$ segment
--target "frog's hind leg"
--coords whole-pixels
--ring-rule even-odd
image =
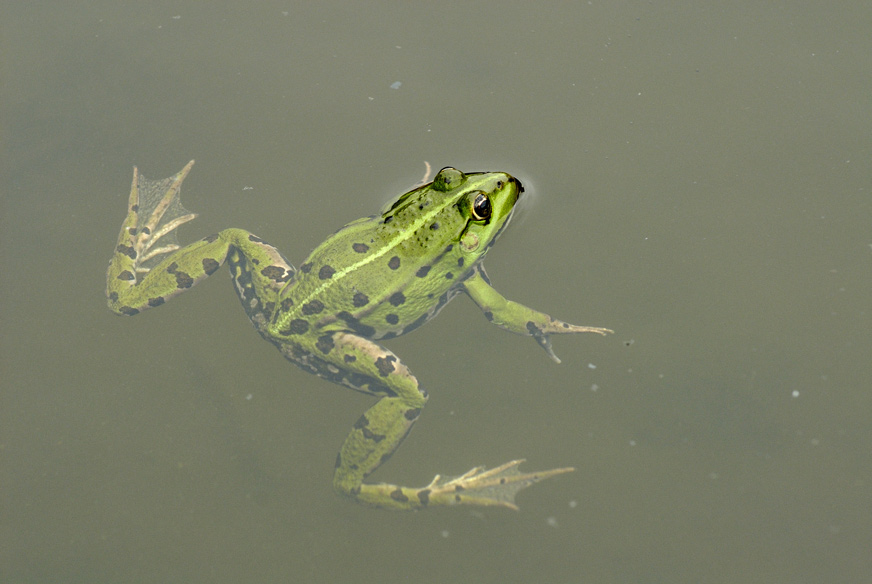
[[[251,246],[249,242],[259,238],[241,229],[226,229],[175,251],[151,269],[137,270],[138,278],[133,279],[131,270],[113,271],[114,265],[122,263],[119,257],[124,252],[117,252],[107,277],[107,295],[109,308],[119,315],[134,315],[144,310],[162,305],[175,296],[191,288],[216,271],[228,260],[232,263],[234,281],[238,293],[249,316],[261,306],[253,302],[260,290],[265,291],[277,287],[293,275],[293,268],[282,260],[280,266],[272,263],[274,259],[270,253],[271,247]],[[259,272],[248,267],[258,264],[265,266]],[[264,276],[264,272],[272,277]]]
[[[273,247],[246,231],[239,229],[227,229],[181,248],[174,234],[177,227],[197,217],[183,208],[179,200],[181,184],[193,165],[193,161],[175,175],[163,180],[153,181],[143,178],[135,168],[126,218],[107,272],[107,297],[109,308],[117,314],[132,315],[162,304],[174,296],[189,289],[219,269],[225,261],[230,260],[237,291],[247,311],[252,316],[252,294],[267,299],[293,276],[294,269]]]
[[[174,231],[181,225],[196,218],[196,214],[188,212],[180,204],[180,186],[194,165],[192,160],[177,174],[166,179],[151,181],[140,175],[135,166],[128,204],[128,213],[122,226],[116,247],[107,271],[107,296],[109,308],[118,314],[136,315],[140,310],[160,303],[157,295],[142,307],[134,290],[164,255],[180,250]]]
[[[329,380],[365,392],[381,396],[380,400],[359,418],[345,440],[337,457],[333,486],[337,491],[362,503],[378,507],[401,510],[410,510],[429,506],[462,504],[516,508],[514,497],[517,492],[541,480],[573,470],[569,468],[527,473],[516,470],[523,460],[515,460],[490,470],[478,466],[458,477],[444,477],[437,475],[427,486],[415,488],[386,483],[365,483],[365,479],[393,454],[413,426],[427,400],[427,394],[419,388],[417,380],[392,352],[367,339],[345,332],[334,332],[320,336],[308,350],[303,350],[300,345],[288,344],[281,347],[284,354],[305,369]]]
[[[417,380],[394,353],[363,337],[345,332],[328,332],[308,342],[282,344],[280,348],[286,357],[304,369],[330,381],[367,393],[380,396],[379,400],[357,420],[344,442],[337,457],[333,484],[337,491],[362,503],[385,508],[408,509],[419,507],[426,503],[417,498],[416,490],[384,483],[374,484],[363,483],[364,479],[390,457],[409,432],[427,401],[427,395],[419,386]]]

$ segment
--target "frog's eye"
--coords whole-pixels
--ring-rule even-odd
[[[439,191],[446,192],[457,187],[463,182],[464,178],[463,173],[456,169],[451,167],[445,167],[439,171],[432,184],[434,189]]]
[[[478,193],[475,198],[472,207],[472,213],[474,220],[481,221],[489,220],[492,210],[489,198],[483,193]]]

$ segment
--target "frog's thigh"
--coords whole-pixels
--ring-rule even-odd
[[[294,275],[295,270],[276,248],[249,232],[239,229],[227,229],[220,234],[233,244],[228,253],[227,260],[237,294],[248,316],[259,330],[266,326],[275,311],[275,300],[281,290]]]
[[[337,490],[347,495],[356,496],[360,493],[363,479],[390,457],[414,424],[427,400],[426,392],[419,388],[417,380],[392,352],[367,339],[343,331],[321,337],[318,341],[319,358],[328,361],[344,374],[343,383],[384,396],[357,420],[344,442],[337,458],[333,485]]]

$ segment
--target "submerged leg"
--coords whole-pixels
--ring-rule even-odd
[[[184,247],[178,244],[174,230],[197,216],[185,210],[180,203],[180,186],[192,167],[193,161],[173,177],[156,181],[145,180],[135,168],[128,206],[128,214],[122,226],[118,242],[107,272],[107,298],[109,308],[118,315],[134,315],[148,308],[159,306],[174,296],[189,289],[219,269],[225,261],[230,261],[237,291],[250,318],[257,307],[254,299],[272,298],[293,275],[294,269],[275,248],[246,231],[239,229],[227,229]]]
[[[505,298],[491,286],[482,266],[478,266],[473,276],[463,282],[464,289],[485,314],[489,321],[502,328],[518,334],[533,336],[538,343],[555,362],[560,363],[560,360],[553,351],[549,335],[590,332],[604,335],[614,332],[606,328],[575,325],[556,319],[546,314]]]
[[[428,506],[464,504],[484,506],[501,506],[516,509],[514,498],[517,492],[543,479],[574,470],[567,468],[523,474],[516,469],[522,460],[513,461],[488,471],[477,467],[458,477],[444,477],[437,475],[427,486],[415,488],[386,483],[364,483],[365,479],[393,454],[418,418],[427,400],[426,393],[419,388],[417,380],[393,353],[369,340],[346,332],[336,332],[318,339],[316,345],[306,350],[290,343],[282,347],[283,353],[302,367],[327,379],[366,392],[381,396],[380,400],[359,418],[345,440],[337,457],[334,484],[337,491],[362,503],[378,507],[402,510],[409,510]]]

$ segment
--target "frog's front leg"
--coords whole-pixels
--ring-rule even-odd
[[[510,462],[489,471],[477,467],[458,477],[444,477],[437,475],[426,487],[414,488],[385,483],[366,484],[363,480],[392,455],[418,418],[428,397],[409,370],[392,352],[365,338],[346,332],[336,332],[320,336],[311,348],[289,342],[281,346],[283,353],[303,368],[337,383],[380,396],[380,400],[360,417],[345,440],[337,457],[333,486],[337,491],[362,503],[378,507],[405,510],[437,505],[464,504],[515,508],[514,495],[520,490],[545,478],[574,470],[566,468],[534,473],[522,473],[517,470],[520,460]]]
[[[560,360],[553,351],[549,335],[557,334],[591,332],[605,335],[614,332],[606,328],[575,325],[561,321],[543,313],[505,298],[491,286],[483,267],[479,265],[473,275],[462,283],[465,291],[482,310],[488,320],[500,327],[515,333],[532,336],[555,362],[560,363]]]

